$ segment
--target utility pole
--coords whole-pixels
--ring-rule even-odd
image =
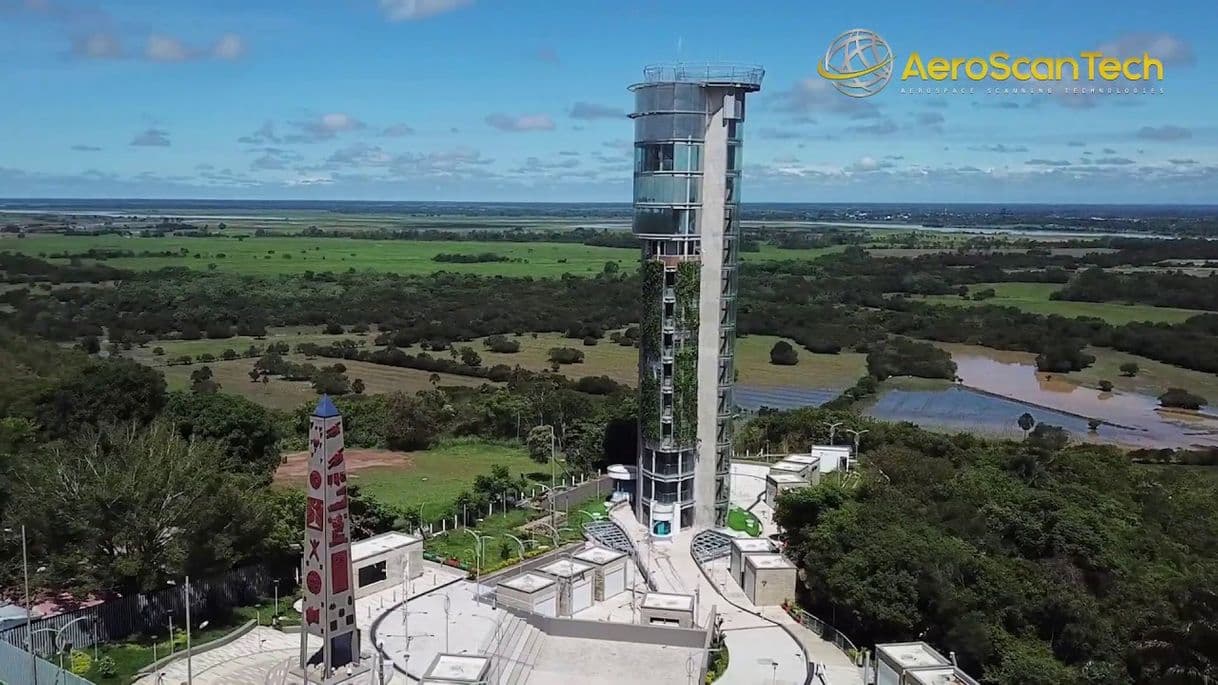
[[[550,522],[551,527],[556,526],[556,502],[555,498],[556,474],[556,436],[553,425],[550,425],[551,441],[551,454],[550,458],[551,466],[551,478],[550,507],[551,511]]]

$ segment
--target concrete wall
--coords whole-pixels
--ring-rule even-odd
[[[703,152],[702,205],[699,221],[701,259],[698,346],[698,459],[695,466],[694,487],[694,523],[696,527],[711,527],[719,524],[715,521],[718,397],[719,328],[725,221],[725,203],[727,160],[727,132],[722,112],[723,90],[711,88],[707,94],[708,108],[714,111],[708,114]]]
[[[421,541],[405,547],[395,549],[357,561],[353,562],[354,581],[357,585],[355,591],[355,597],[359,598],[400,585],[409,556],[410,578],[419,578],[423,573],[423,547]],[[358,586],[359,570],[364,567],[376,564],[382,561],[386,562],[386,578],[381,581],[364,586]]]
[[[749,576],[754,574],[754,569],[746,569],[746,593],[751,589],[750,600],[757,606],[774,606],[781,605],[783,601],[795,597],[796,569],[792,568],[783,569],[755,569],[755,577],[750,579]]]
[[[675,621],[680,628],[692,628],[694,625],[692,610],[688,611],[644,607],[640,606],[639,610],[640,614],[640,624],[646,626],[652,626],[652,619],[661,619],[671,621]]]
[[[532,625],[548,635],[562,637],[605,640],[621,642],[672,646],[690,648],[703,648],[707,642],[707,630],[695,628],[691,629],[609,622],[546,617],[528,613],[524,618]]]

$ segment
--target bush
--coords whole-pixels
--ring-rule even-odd
[[[97,674],[105,678],[114,678],[117,674],[117,665],[111,656],[103,656],[96,662],[96,670]]]
[[[1160,404],[1165,407],[1169,407],[1196,410],[1208,403],[1205,398],[1180,388],[1171,388],[1159,397]]]
[[[867,355],[867,367],[870,375],[881,381],[893,376],[912,376],[926,378],[936,378],[951,379],[955,377],[956,366],[947,352],[934,345],[901,337],[878,343]]]
[[[1118,367],[1122,374],[1128,377],[1133,377],[1137,375],[1140,369],[1139,364],[1132,362],[1127,362],[1122,364]]]
[[[584,338],[582,342],[584,346],[596,346],[598,342],[598,339],[594,337],[589,336]]]
[[[70,672],[76,675],[86,675],[91,668],[92,664],[92,660],[90,656],[87,652],[76,650],[72,650],[70,657]]]
[[[792,366],[798,364],[798,353],[787,341],[783,340],[775,343],[770,352],[770,363],[776,365],[783,365]]]
[[[550,348],[548,357],[550,362],[554,364],[576,364],[584,362],[584,352],[572,348],[560,347]]]
[[[486,349],[492,352],[501,353],[516,353],[520,351],[520,345],[518,341],[511,340],[502,335],[492,335],[484,340],[483,344]]]
[[[1111,392],[1114,386],[1112,382],[1107,380],[1101,380],[1098,384],[1099,389],[1103,392]]]

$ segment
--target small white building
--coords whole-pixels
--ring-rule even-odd
[[[819,469],[822,474],[840,470],[848,470],[853,468],[854,455],[852,447],[847,445],[812,445],[810,455],[819,459]]]
[[[562,559],[536,569],[541,573],[549,576],[558,581],[558,617],[568,617],[593,605],[593,567],[589,564],[567,559]]]
[[[640,607],[640,622],[645,625],[659,625],[684,628],[690,628],[695,627],[694,613],[694,597],[689,595],[649,592],[644,594]]]
[[[941,669],[953,667],[948,659],[924,642],[899,643],[877,644],[875,650],[876,685],[902,685],[907,682],[905,673],[917,669]]]
[[[820,481],[820,458],[809,454],[793,454],[786,457],[781,461],[793,464],[798,464],[804,467],[803,476],[810,484],[814,485]]]
[[[778,550],[774,542],[767,538],[738,537],[731,540],[730,547],[730,574],[737,584],[743,587],[744,557],[751,554],[772,554]]]
[[[775,507],[778,496],[787,491],[809,486],[808,482],[801,477],[793,473],[777,472],[770,472],[766,478],[766,488],[764,500],[770,507]]]
[[[625,553],[598,546],[592,546],[571,556],[575,559],[592,566],[594,570],[594,579],[593,596],[596,601],[603,601],[626,591],[627,558]]]
[[[784,473],[795,475],[805,481],[808,468],[806,465],[794,463],[784,460],[774,463],[769,470],[769,474],[775,475]]]
[[[744,570],[742,587],[746,595],[753,604],[760,607],[781,605],[784,600],[794,598],[797,574],[795,565],[781,554],[749,554],[744,556]]]
[[[634,495],[637,485],[637,466],[631,465],[616,464],[608,466],[606,472],[613,484],[613,491],[609,500],[615,503],[622,501],[633,501]]]
[[[490,669],[490,659],[486,657],[463,654],[447,654],[441,653],[436,656],[421,681],[422,685],[481,685],[489,682],[488,677]]]
[[[423,574],[423,545],[421,539],[401,532],[391,531],[351,543],[352,568],[356,581],[354,596],[360,598],[401,584],[407,570],[411,579],[417,578]]]
[[[549,617],[556,617],[558,610],[558,583],[554,578],[535,573],[527,572],[498,583],[496,590],[496,599],[499,604]]]

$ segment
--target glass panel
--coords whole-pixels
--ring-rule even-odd
[[[705,92],[700,85],[688,83],[675,84],[673,91],[672,109],[678,111],[706,112]]]
[[[702,145],[698,143],[677,143],[675,146],[675,170],[680,171],[701,171],[701,153]]]
[[[735,171],[741,169],[742,155],[742,147],[739,145],[728,145],[727,168],[730,171]]]
[[[635,119],[635,141],[692,140],[700,140],[704,139],[705,116],[700,114],[657,114],[646,116],[642,116]]]

